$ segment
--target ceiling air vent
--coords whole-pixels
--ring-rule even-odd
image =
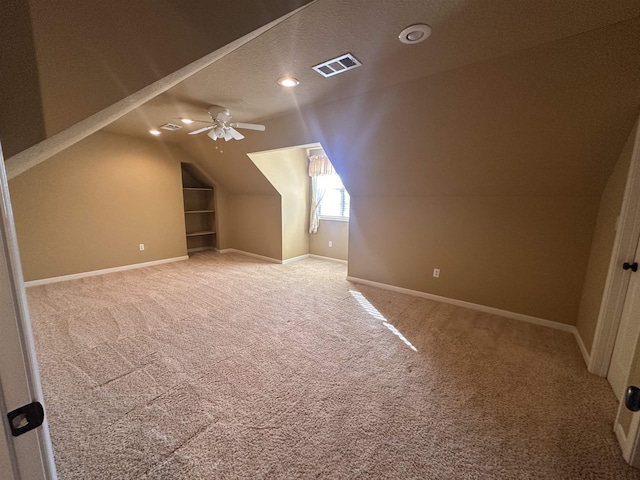
[[[159,128],[170,131],[174,131],[182,128],[182,126],[180,125],[175,124],[171,123],[166,123]]]
[[[329,77],[334,75],[339,74],[362,65],[351,53],[346,54],[314,66],[313,69],[325,77]]]

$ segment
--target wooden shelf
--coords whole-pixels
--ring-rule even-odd
[[[215,189],[211,183],[205,180],[197,168],[190,164],[182,163],[182,182],[185,231],[187,252],[189,253],[206,250],[215,249],[217,244],[215,208]]]
[[[198,236],[209,235],[213,235],[217,232],[213,231],[200,231],[198,232],[185,233],[187,237]]]

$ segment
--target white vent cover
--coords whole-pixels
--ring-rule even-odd
[[[325,77],[329,77],[338,74],[342,73],[362,65],[352,54],[348,53],[341,56],[327,61],[312,67],[316,71]]]
[[[182,128],[182,126],[180,125],[175,124],[171,123],[166,123],[159,128],[170,131],[174,131]]]

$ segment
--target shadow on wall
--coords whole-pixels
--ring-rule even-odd
[[[0,69],[3,75],[3,86],[0,90],[0,104],[2,108],[0,115],[0,136],[4,157],[8,158],[45,138],[45,129],[35,48],[28,3],[21,0],[5,0],[0,11],[1,36],[0,47]]]

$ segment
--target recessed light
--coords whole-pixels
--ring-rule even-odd
[[[161,134],[161,132],[160,131],[156,129],[151,129],[153,130],[149,130],[149,133],[156,136]]]
[[[408,27],[403,30],[399,35],[399,39],[402,43],[409,44],[415,44],[423,41],[430,36],[432,31],[431,27],[425,24],[416,24]]]
[[[180,118],[181,122],[185,124],[189,124],[193,123],[193,120],[188,118]]]
[[[288,87],[289,88],[297,86],[299,82],[296,78],[290,77],[282,77],[276,82],[280,85],[284,87]]]

